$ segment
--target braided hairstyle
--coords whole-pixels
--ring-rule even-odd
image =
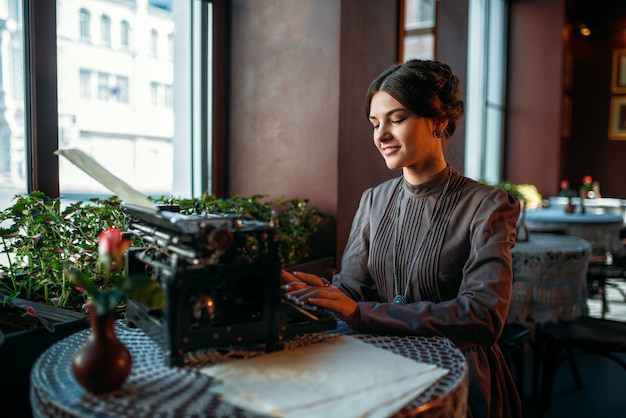
[[[374,94],[379,91],[385,91],[412,112],[421,117],[432,119],[438,122],[448,121],[448,125],[443,133],[444,138],[450,138],[456,129],[457,121],[462,117],[464,110],[464,102],[460,99],[459,78],[453,74],[451,68],[446,64],[437,61],[413,59],[401,64],[394,64],[378,76],[370,85],[367,91],[365,103],[366,117],[369,118],[371,101]]]

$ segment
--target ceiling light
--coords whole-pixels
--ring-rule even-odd
[[[583,36],[587,37],[591,35],[591,31],[587,25],[583,23],[580,23],[578,26],[579,33]]]

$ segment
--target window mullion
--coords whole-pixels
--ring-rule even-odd
[[[57,65],[56,1],[24,0],[24,29],[25,61],[24,66],[26,75],[25,82],[26,111],[25,129],[26,135],[28,191],[39,190],[52,197],[59,197],[58,157],[53,153],[58,147]]]

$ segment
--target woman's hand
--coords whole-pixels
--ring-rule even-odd
[[[297,272],[289,273],[283,270],[281,277],[283,288],[287,292],[285,296],[297,303],[306,303],[328,309],[334,312],[350,326],[355,326],[359,321],[359,317],[358,304],[339,289],[333,286],[325,279],[312,274]]]
[[[330,282],[324,278],[312,274],[297,272],[292,272],[290,273],[282,269],[281,274],[281,281],[283,285],[283,289],[290,291],[298,289],[302,289],[311,286],[316,286],[320,287],[329,286]]]

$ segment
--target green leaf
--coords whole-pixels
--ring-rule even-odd
[[[83,271],[78,271],[72,267],[68,272],[68,275],[72,283],[81,288],[91,297],[95,297],[98,293],[97,288],[88,275]]]

